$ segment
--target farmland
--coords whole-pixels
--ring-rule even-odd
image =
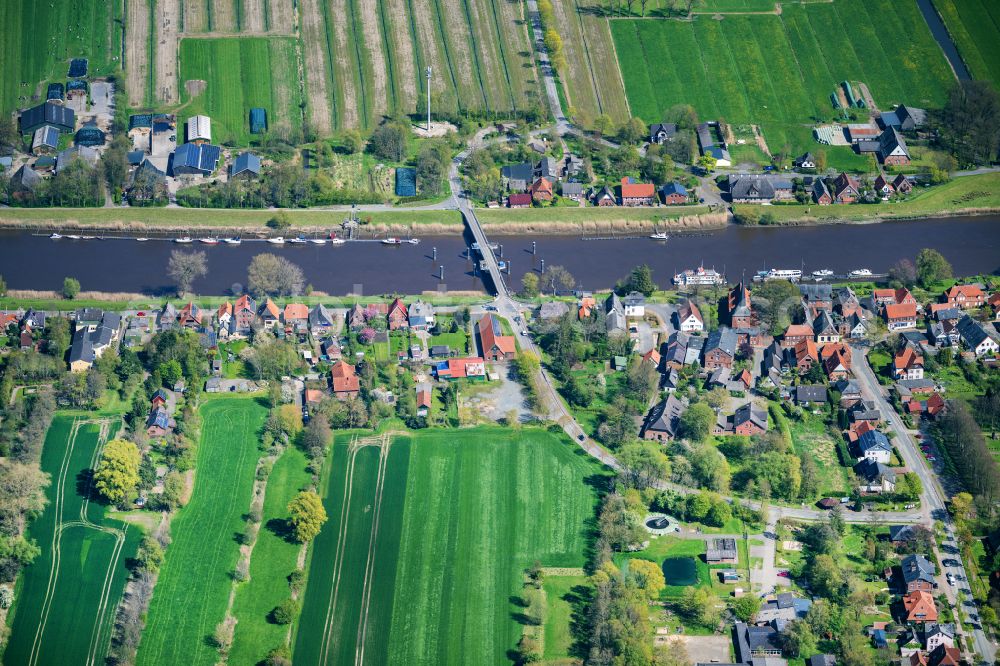
[[[593,515],[596,493],[585,481],[600,471],[559,438],[540,430],[515,431],[484,428],[453,433],[425,432],[417,434],[373,437],[349,446],[350,438],[339,437],[331,456],[330,475],[324,501],[330,519],[315,542],[295,654],[296,664],[337,663],[354,660],[356,651],[371,663],[500,663],[521,635],[509,599],[521,588],[522,569],[536,559],[549,566],[579,567],[583,564],[587,521]]]
[[[199,447],[194,488],[189,504],[181,509],[171,525],[172,542],[161,570],[149,609],[147,622],[137,656],[137,664],[161,664],[175,655],[184,654],[188,664],[214,664],[219,656],[209,642],[216,626],[224,617],[232,582],[230,577],[238,558],[239,547],[233,536],[243,528],[242,515],[248,510],[258,454],[258,433],[267,412],[254,398],[220,398],[207,401],[201,410],[203,433]]]
[[[1000,86],[1000,5],[990,0],[933,0],[933,4],[942,18],[948,31],[956,45],[963,60],[974,78],[991,81]]]
[[[294,8],[292,0],[182,0],[181,5],[182,30],[185,34],[202,33],[206,32],[219,33],[259,34],[264,33],[291,34],[293,27]]]
[[[828,96],[844,79],[865,82],[881,109],[899,103],[931,108],[942,105],[954,78],[915,3],[895,3],[888,0],[838,0],[832,3],[785,5],[781,15],[728,15],[720,21],[703,15],[690,22],[618,19],[611,23],[632,113],[650,122],[658,122],[673,104],[692,104],[702,120],[723,118],[730,123],[758,123],[772,151],[788,146],[794,154],[815,147],[810,130],[812,123],[835,118]],[[908,34],[905,49],[886,35]],[[656,66],[661,61],[672,62],[672,67]]]
[[[91,76],[110,75],[120,70],[117,60],[121,44],[121,33],[115,29],[116,21],[122,18],[121,2],[76,2],[72,0],[5,0],[0,6],[0,62],[5,63],[0,78],[0,110],[6,112],[42,101],[45,97],[45,82],[66,81],[69,59],[76,57],[88,57]]]
[[[249,108],[262,107],[266,109],[271,130],[288,137],[301,132],[300,92],[297,83],[295,41],[284,38],[261,38],[183,39],[181,45],[182,81],[201,80],[207,82],[206,90],[193,96],[187,91],[185,99],[184,117],[204,112],[212,118],[214,140],[229,145],[245,145],[249,140]]]
[[[329,3],[306,0],[301,4],[301,18],[308,121],[320,135],[336,128],[371,128],[386,114],[420,112],[426,90],[425,67],[433,67],[431,89],[433,104],[444,112],[505,115],[539,105],[539,86],[520,4],[494,0],[390,0],[381,3],[370,0],[335,0]]]
[[[28,536],[37,541],[43,553],[24,573],[13,620],[11,638],[4,654],[4,664],[95,663],[102,660],[109,644],[114,614],[128,575],[126,560],[134,555],[141,534],[137,529],[106,517],[106,508],[89,500],[89,483],[79,487],[81,475],[94,466],[103,445],[113,433],[111,420],[85,421],[63,415],[57,417],[48,431],[41,459],[41,469],[51,475],[52,482],[47,491],[48,504],[44,513],[30,525]]]

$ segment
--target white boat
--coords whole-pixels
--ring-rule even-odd
[[[310,243],[317,245],[325,245],[327,241],[325,239],[319,238],[314,238],[309,240]]]
[[[798,281],[802,275],[802,271],[795,269],[771,269],[766,271],[759,271],[754,278],[755,281],[760,282],[774,280],[781,280]]]
[[[401,242],[407,243],[412,245],[416,245],[419,244],[420,240],[415,238],[409,238],[411,239],[406,239]]]
[[[216,245],[219,243],[219,239],[215,237],[207,237],[199,239],[199,243],[210,245]]]
[[[267,242],[272,244],[281,245],[285,243],[285,242],[284,238],[279,236],[280,237],[271,238],[267,238]]]
[[[62,235],[57,233],[52,233],[49,237],[50,239],[57,240],[62,238]]]
[[[193,241],[191,237],[187,236],[184,236],[174,239],[175,244],[176,243],[185,244],[192,243]]]
[[[850,271],[850,276],[855,277],[869,277],[873,275],[872,271],[866,268],[858,269]]]
[[[79,238],[82,240],[93,240],[94,238],[94,236],[86,235],[81,235]]]
[[[66,235],[66,238],[73,240],[79,240],[82,238],[78,235],[74,234],[70,234]]]
[[[655,240],[668,240],[669,236],[666,232],[656,232],[648,237]]]
[[[341,245],[346,244],[347,240],[334,236],[329,239],[330,245]]]
[[[139,242],[145,242],[149,240],[147,237],[137,237],[135,240]]]
[[[297,244],[305,244],[308,242],[306,238],[302,236],[300,236],[289,240],[290,243]]]
[[[822,269],[820,270],[812,271],[812,275],[815,277],[829,277],[834,275],[834,271],[827,269]]]
[[[398,245],[402,242],[400,239],[393,237],[387,237],[381,241],[382,244],[391,245]]]
[[[713,269],[705,269],[702,265],[696,269],[689,269],[675,275],[673,279],[674,284],[683,286],[704,285],[719,285],[724,284],[725,280],[721,274]]]
[[[242,241],[240,237],[232,237],[223,239],[223,243],[230,245],[240,245]]]

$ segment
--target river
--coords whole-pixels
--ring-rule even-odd
[[[703,264],[723,272],[732,282],[766,267],[816,269],[826,268],[841,274],[860,267],[883,273],[900,258],[913,259],[924,246],[936,248],[951,262],[957,275],[1000,274],[1000,216],[983,216],[874,223],[784,227],[731,227],[695,235],[673,235],[666,243],[643,238],[591,241],[569,236],[508,236],[495,239],[502,242],[503,258],[511,263],[511,285],[516,288],[524,272],[561,264],[575,276],[581,289],[608,289],[636,264],[649,263],[659,284],[666,285],[674,273]],[[0,272],[11,289],[58,290],[65,276],[77,277],[84,290],[145,293],[156,296],[171,291],[165,268],[172,250],[207,252],[209,274],[195,283],[194,291],[204,294],[225,294],[246,281],[246,267],[254,255],[266,252],[280,253],[301,267],[309,284],[330,295],[406,293],[440,290],[483,290],[482,284],[465,255],[466,240],[457,235],[424,238],[420,245],[386,246],[373,242],[355,242],[340,246],[275,246],[260,242],[245,242],[240,246],[180,246],[166,241],[94,240],[85,241],[53,240],[21,231],[0,231]],[[444,281],[439,280],[439,267],[444,266]]]

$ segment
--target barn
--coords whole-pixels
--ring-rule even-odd
[[[259,134],[265,132],[268,128],[266,109],[255,107],[250,109],[249,121],[250,125],[250,132],[253,134]]]
[[[42,104],[22,112],[20,118],[20,130],[22,134],[28,134],[45,125],[51,125],[61,132],[72,132],[75,128],[75,114],[73,110],[62,105],[47,101]]]
[[[219,147],[209,144],[201,144],[187,143],[178,147],[173,155],[172,166],[172,174],[177,175],[191,174],[198,175],[209,175],[213,173],[220,157],[221,151]]]

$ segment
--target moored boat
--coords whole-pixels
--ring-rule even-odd
[[[675,275],[673,279],[674,284],[683,286],[696,285],[719,285],[724,284],[725,280],[722,274],[713,269],[705,269],[702,265],[696,269],[689,269]]]
[[[649,238],[655,240],[669,240],[669,235],[664,232],[657,232],[650,235]]]
[[[834,275],[834,271],[827,269],[822,269],[818,270],[812,271],[812,275],[815,277],[830,277]]]
[[[188,236],[184,236],[173,239],[175,243],[185,244],[192,243],[193,239]]]
[[[297,237],[289,240],[290,243],[297,244],[304,244],[308,242],[306,238],[305,237],[301,235]]]
[[[62,238],[62,235],[58,233],[52,233],[49,237],[50,239],[57,240]]]
[[[331,235],[329,241],[331,245],[341,245],[346,244],[347,240]]]
[[[149,240],[147,237],[137,237],[135,240],[139,242],[145,242]]]
[[[872,271],[866,268],[856,269],[851,271],[850,274],[851,277],[869,277],[873,275]]]
[[[309,240],[310,243],[317,245],[325,245],[327,241],[325,239],[319,238],[314,238]]]
[[[402,242],[400,239],[393,237],[387,237],[381,241],[382,244],[391,245],[398,245]]]
[[[216,245],[219,243],[219,239],[215,237],[207,237],[199,239],[199,243],[210,245]]]
[[[240,245],[242,241],[240,237],[231,237],[223,239],[223,243],[230,245]]]
[[[286,242],[285,241],[283,237],[279,236],[279,237],[272,238],[268,238],[267,241],[269,243],[278,245],[282,245]]]

